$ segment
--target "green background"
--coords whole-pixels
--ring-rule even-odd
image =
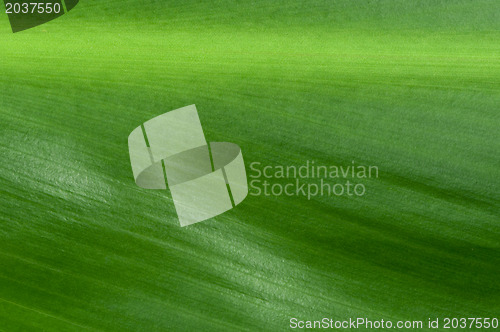
[[[0,331],[162,331],[166,330],[231,331],[279,331],[288,329],[290,318],[307,319],[363,317],[375,320],[423,320],[448,317],[498,317],[500,313],[500,1],[495,0],[459,1],[326,1],[265,0],[247,1],[112,1],[82,0],[70,13],[38,27],[13,35],[5,13],[0,18]],[[352,163],[379,166],[380,178],[365,181],[367,192],[364,197],[249,197],[233,210],[207,221],[181,229],[169,192],[140,189],[133,181],[126,138],[135,127],[158,114],[195,103],[208,141],[228,141],[240,145],[247,168],[252,161],[276,165],[300,165],[311,159],[320,164],[348,165]]]

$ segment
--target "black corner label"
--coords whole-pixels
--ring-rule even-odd
[[[12,30],[14,33],[35,27],[48,22],[58,17],[63,15],[72,9],[78,4],[79,0],[4,0],[5,7],[5,11],[8,15]]]

